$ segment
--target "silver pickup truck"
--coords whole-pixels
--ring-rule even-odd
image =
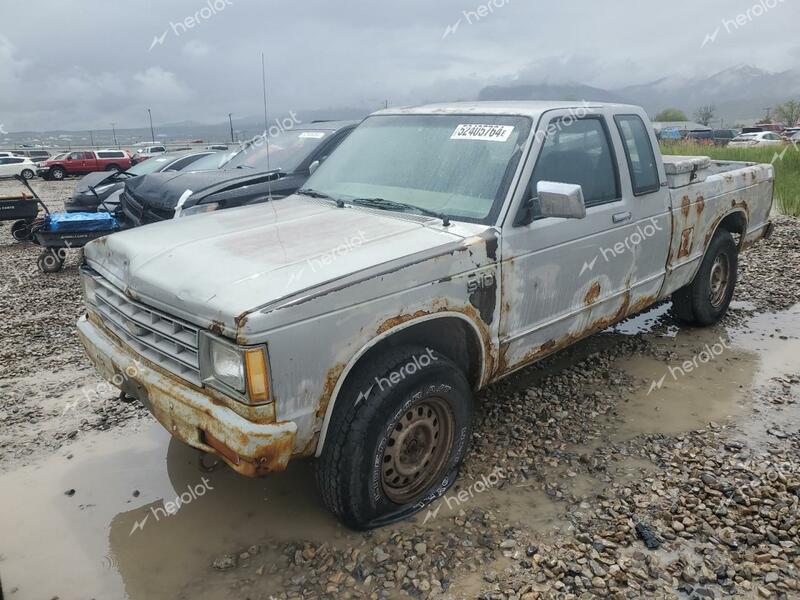
[[[77,324],[84,346],[102,376],[145,404],[170,433],[202,451],[215,454],[242,475],[258,476],[285,469],[291,458],[314,457],[324,503],[352,528],[372,528],[406,517],[444,493],[454,481],[469,444],[475,392],[501,378],[671,296],[677,317],[700,326],[714,323],[726,313],[737,279],[737,253],[770,233],[774,172],[770,165],[713,162],[704,157],[662,157],[646,113],[636,106],[589,103],[524,102],[447,104],[381,111],[367,118],[310,178],[304,189],[286,199],[166,222],[112,235],[86,246],[82,275],[87,313]]]

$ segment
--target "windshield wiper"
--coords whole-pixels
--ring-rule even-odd
[[[354,204],[372,207],[384,210],[415,211],[419,213],[441,219],[444,227],[449,227],[451,223],[449,218],[446,214],[439,212],[416,206],[416,205],[399,202],[377,197],[379,198],[357,198],[350,201]]]
[[[317,191],[309,188],[298,189],[297,194],[321,199],[326,199],[335,202],[338,208],[344,208],[345,204],[343,200],[335,198],[329,195],[322,192]]]

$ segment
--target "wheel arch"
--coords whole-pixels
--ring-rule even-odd
[[[404,345],[424,345],[437,351],[451,359],[462,368],[473,389],[477,389],[484,379],[487,360],[486,352],[479,329],[473,321],[464,314],[453,311],[443,311],[435,314],[425,315],[403,323],[381,333],[360,349],[349,361],[339,376],[330,396],[317,442],[315,456],[319,456],[322,452],[331,418],[346,384],[354,378],[360,368],[365,366],[371,357],[388,347]],[[443,331],[452,334],[443,336]]]
[[[712,228],[707,235],[705,242],[704,254],[707,251],[711,241],[718,231],[725,230],[736,236],[737,249],[741,250],[744,241],[749,219],[746,211],[739,208],[727,213],[721,217],[715,227]]]

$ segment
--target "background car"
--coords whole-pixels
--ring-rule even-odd
[[[754,147],[780,145],[782,141],[781,137],[776,133],[769,131],[761,131],[763,132],[744,133],[735,138],[729,143],[729,147],[734,148]]]
[[[78,151],[70,152],[63,156],[55,157],[39,163],[36,173],[43,178],[60,180],[69,175],[79,175],[99,171],[122,171],[131,167],[131,158],[125,150],[108,149],[96,151]]]
[[[184,215],[232,207],[286,197],[297,191],[316,168],[356,127],[358,121],[331,121],[300,126],[270,137],[268,146],[264,137],[258,137],[245,144],[226,161],[227,156],[223,152],[221,168],[216,170],[194,171],[201,163],[212,164],[216,157],[202,158],[189,170],[179,173],[154,173],[126,182],[121,198],[125,226],[136,226],[173,218],[179,214]],[[187,199],[186,190],[194,191]]]
[[[166,153],[166,147],[163,145],[151,145],[138,148],[131,158],[133,164],[136,164],[157,155]]]
[[[735,129],[717,129],[712,131],[713,140],[714,144],[718,146],[727,146],[735,138],[739,135],[739,131]]]
[[[65,212],[93,212],[97,210],[100,204],[117,191],[122,189],[127,181],[133,178],[151,173],[179,171],[191,166],[200,159],[217,154],[210,151],[199,151],[197,152],[164,153],[149,160],[138,163],[126,171],[115,173],[98,172],[87,174],[78,183],[71,199],[65,203]]]
[[[42,150],[21,150],[16,153],[21,156],[26,156],[30,158],[35,162],[46,160],[51,157],[50,151]]]
[[[6,157],[0,157],[0,177],[12,177],[16,175],[22,175],[25,179],[29,179],[33,178],[36,168],[36,164],[28,157],[8,156]]]
[[[703,145],[709,145],[714,144],[714,138],[712,130],[694,130],[692,131],[688,131],[685,140]]]

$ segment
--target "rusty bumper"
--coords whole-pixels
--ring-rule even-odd
[[[292,422],[273,424],[257,424],[245,419],[192,385],[166,372],[129,349],[111,333],[84,316],[78,321],[78,333],[89,357],[102,377],[126,393],[142,402],[162,425],[174,436],[195,448],[218,455],[233,469],[244,475],[253,477],[285,469],[291,456],[297,425]]]

